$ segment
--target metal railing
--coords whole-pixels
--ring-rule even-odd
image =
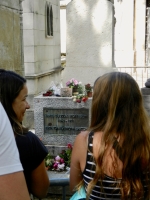
[[[66,200],[66,187],[69,186],[69,180],[70,182],[69,173],[70,168],[68,171],[63,174],[60,174],[59,176],[59,172],[55,174],[56,173],[52,174],[51,175],[50,171],[47,171],[50,182],[50,187],[54,186],[62,188],[62,200]],[[41,200],[43,199],[39,199],[37,200]]]
[[[149,77],[150,79],[150,67],[145,66],[143,67],[139,67],[133,66],[135,67],[118,67],[114,68],[121,72],[125,72],[129,74],[135,79],[138,84],[140,88],[145,87],[145,82],[146,82]]]

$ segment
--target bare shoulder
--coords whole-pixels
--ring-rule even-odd
[[[88,131],[84,131],[80,133],[76,136],[76,137],[75,141],[73,145],[73,149],[71,157],[71,161],[70,176],[70,186],[71,192],[77,185],[82,179],[82,173],[85,167],[87,151],[87,138],[89,133]]]
[[[74,162],[75,160],[80,163],[80,167],[82,164],[84,167],[86,159],[86,154],[88,146],[88,140],[87,140],[89,133],[88,131],[82,131],[84,132],[79,133],[76,138],[73,146],[73,155],[72,155]],[[81,156],[78,156],[79,155]]]
[[[83,131],[79,133],[76,137],[75,142],[77,141],[78,142],[82,142],[83,144],[83,141],[87,141],[87,138],[89,134],[89,131]]]
[[[83,131],[81,132],[76,136],[73,146],[73,150],[75,154],[78,154],[80,151],[80,154],[86,150],[87,148],[87,139],[89,132],[87,131]]]

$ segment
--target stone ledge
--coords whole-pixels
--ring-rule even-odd
[[[42,77],[44,77],[50,75],[59,71],[62,71],[64,68],[60,66],[61,67],[56,67],[51,70],[48,72],[41,73],[37,74],[29,75],[30,74],[25,75],[25,78],[28,79],[38,79]]]
[[[144,87],[145,88],[141,88],[142,95],[150,95],[150,88]]]

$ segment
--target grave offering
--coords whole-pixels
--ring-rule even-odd
[[[67,88],[61,88],[61,93],[59,94],[63,97],[71,97],[72,95],[72,88],[65,87]]]

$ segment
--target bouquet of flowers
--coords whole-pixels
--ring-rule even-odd
[[[80,83],[81,82],[79,82],[75,79],[74,78],[70,79],[70,80],[66,82],[66,86],[72,88],[70,87],[74,88],[78,88]]]
[[[67,149],[62,151],[60,155],[58,155],[54,158],[53,159],[51,155],[50,154],[50,153],[46,156],[45,161],[45,165],[47,170],[58,171],[65,171],[67,167],[70,167],[71,156],[72,150],[72,146],[73,145],[69,144],[67,145]]]
[[[81,101],[86,102],[88,100],[88,96],[84,94],[78,94],[77,96],[73,96],[73,101],[79,103],[81,103]]]

